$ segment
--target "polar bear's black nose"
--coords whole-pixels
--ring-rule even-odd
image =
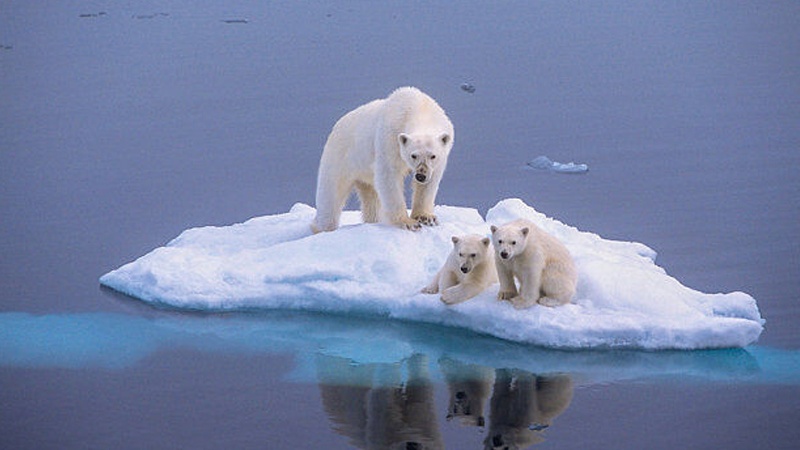
[[[415,176],[415,179],[419,182],[425,182],[427,176],[421,173],[417,173]]]
[[[509,255],[508,252],[504,251],[501,251],[500,255],[502,259],[507,259]]]
[[[467,266],[463,266],[460,268],[461,272],[465,274],[469,272],[469,268]]]

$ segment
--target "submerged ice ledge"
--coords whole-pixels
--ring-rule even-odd
[[[560,348],[605,348],[684,349],[743,347],[756,341],[764,326],[755,300],[746,293],[707,294],[685,287],[654,263],[656,253],[643,244],[606,240],[592,233],[583,232],[541,214],[518,199],[506,199],[490,209],[485,220],[472,208],[437,206],[440,225],[413,233],[380,224],[362,224],[356,211],[344,212],[341,228],[334,232],[312,235],[309,227],[315,209],[298,203],[288,213],[255,218],[243,223],[224,227],[205,227],[186,230],[171,242],[101,277],[101,284],[155,305],[200,310],[294,309],[382,316],[459,327],[517,342]],[[527,218],[563,241],[575,259],[579,274],[578,292],[573,304],[557,308],[536,307],[519,312],[508,303],[495,300],[498,284],[491,287],[472,300],[455,306],[444,306],[436,296],[418,293],[443,263],[451,247],[450,236],[469,233],[489,235],[489,224],[501,224],[520,217]]]

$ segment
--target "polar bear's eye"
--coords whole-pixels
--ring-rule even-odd
[[[503,244],[503,240],[498,240],[498,244]]]
[[[415,160],[417,159],[417,155],[416,154],[412,154],[411,157],[414,161]]]
[[[459,255],[458,253],[459,257],[463,257],[463,253],[459,253]]]
[[[436,155],[431,155],[430,159],[436,159]]]
[[[512,241],[511,243],[512,247],[514,245],[516,245],[516,241]]]
[[[470,253],[470,257],[475,258],[477,256],[476,253],[472,253],[471,255]]]

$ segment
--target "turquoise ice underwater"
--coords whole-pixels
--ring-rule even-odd
[[[160,351],[179,348],[206,353],[233,354],[292,354],[295,360],[295,368],[285,376],[286,381],[312,383],[316,381],[315,359],[320,355],[344,358],[354,364],[402,364],[414,355],[424,354],[432,363],[444,358],[487,367],[512,367],[538,374],[569,373],[580,386],[629,380],[661,380],[675,378],[683,381],[800,385],[800,351],[759,347],[687,351],[563,351],[513,343],[463,330],[429,324],[325,314],[295,312],[283,310],[229,315],[204,315],[160,314],[154,318],[112,313],[71,313],[40,315],[25,313],[0,313],[0,367],[124,370],[143,363]],[[342,383],[353,382],[346,371],[328,375],[341,378]],[[441,379],[439,372],[433,369],[432,375]]]
[[[298,203],[288,213],[261,217],[230,226],[191,228],[163,247],[100,277],[101,284],[149,303],[173,308],[208,311],[287,309],[384,317],[453,326],[515,342],[554,348],[693,349],[744,347],[757,341],[764,324],[754,298],[743,292],[704,294],[683,285],[655,264],[655,252],[641,243],[606,240],[594,234],[581,231],[539,213],[518,199],[505,199],[488,211],[485,221],[475,209],[461,207],[438,206],[436,212],[442,225],[414,233],[383,225],[360,223],[358,212],[345,211],[342,228],[334,232],[311,235],[309,225],[315,209]],[[488,234],[489,224],[501,224],[520,217],[529,219],[564,242],[575,259],[580,274],[575,303],[558,308],[536,307],[521,311],[496,300],[497,284],[466,303],[447,307],[435,296],[418,293],[440,266],[451,248],[450,236],[469,233]]]

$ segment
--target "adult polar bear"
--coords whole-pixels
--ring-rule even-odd
[[[325,144],[320,163],[316,196],[317,213],[312,226],[314,233],[338,229],[341,212],[353,189],[357,191],[361,204],[363,221],[367,223],[382,222],[417,231],[421,225],[435,225],[434,202],[454,139],[454,127],[444,111],[432,98],[414,87],[401,87],[386,98],[375,100],[359,107],[340,118],[334,126]],[[404,188],[404,178],[414,171],[411,217],[408,216]]]

